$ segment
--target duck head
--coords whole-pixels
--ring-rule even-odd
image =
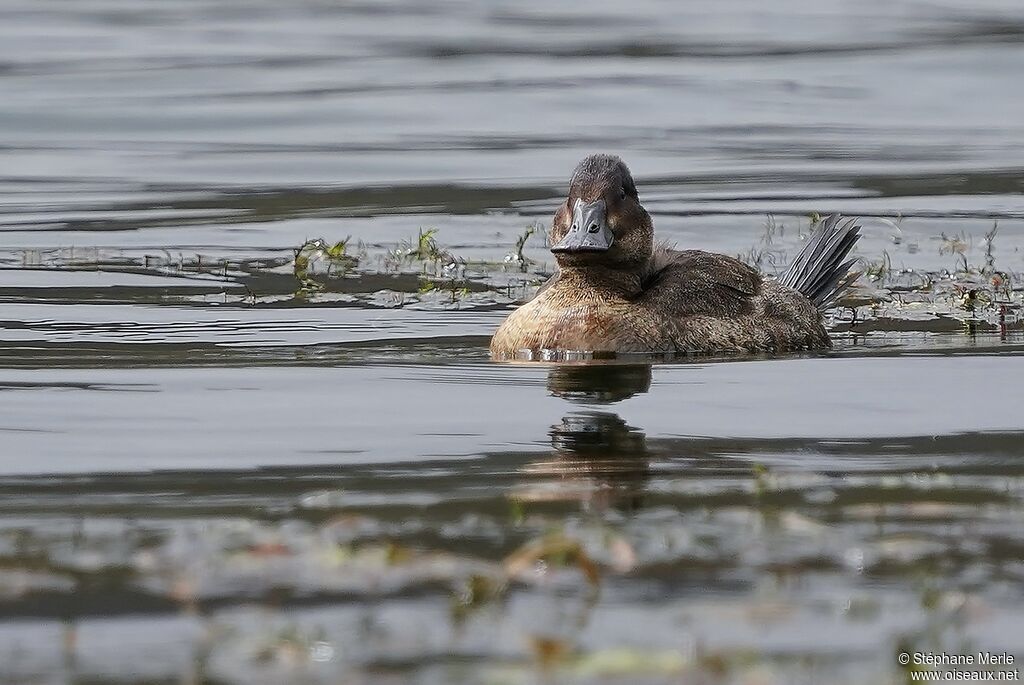
[[[650,259],[653,249],[653,227],[650,217],[639,201],[636,186],[629,170],[618,156],[598,154],[589,156],[579,163],[572,175],[567,199],[556,212],[550,235],[551,249],[560,267],[601,267],[619,270],[639,269]]]

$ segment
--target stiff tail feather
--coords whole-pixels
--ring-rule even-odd
[[[843,293],[856,275],[849,272],[856,259],[844,261],[860,237],[860,227],[855,218],[844,218],[836,213],[826,218],[809,239],[792,264],[778,279],[781,284],[792,288],[803,294],[820,310],[828,309]]]

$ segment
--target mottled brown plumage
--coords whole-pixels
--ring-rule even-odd
[[[652,221],[640,202],[630,172],[618,157],[594,154],[581,162],[572,176],[568,197],[555,214],[549,238],[560,269],[532,300],[513,312],[498,329],[490,344],[495,358],[535,358],[545,353],[691,353],[784,351],[827,348],[831,344],[816,303],[823,305],[838,295],[851,262],[841,263],[857,239],[857,227],[850,222],[838,227],[836,216],[825,223],[781,280],[791,285],[763,278],[757,270],[731,257],[697,250],[680,251],[654,246]]]

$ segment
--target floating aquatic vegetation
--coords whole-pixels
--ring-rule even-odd
[[[979,242],[983,250],[981,266],[973,264],[970,255],[976,252],[973,237],[964,231],[939,233],[934,239],[938,256],[954,257],[950,268],[939,270],[897,268],[889,251],[884,249],[876,258],[862,257],[863,264],[850,287],[838,302],[831,320],[854,331],[855,326],[868,331],[883,330],[882,321],[921,321],[929,319],[947,319],[964,324],[970,333],[977,325],[1004,332],[1019,324],[1024,302],[1023,275],[996,268],[995,239],[998,233],[998,223],[994,223]],[[741,258],[769,273],[786,263],[785,253],[776,247],[776,239],[784,234],[784,227],[769,216],[760,242]],[[878,216],[873,220],[892,230],[891,241],[909,254],[917,254],[919,247],[916,243],[904,243],[903,216],[893,220]],[[816,217],[812,216],[809,223],[812,229]]]
[[[762,234],[757,242],[747,253],[735,255],[737,258],[762,271],[773,272],[780,271],[785,265],[785,253],[775,246],[776,236],[782,237],[785,232],[785,225],[777,222],[774,216],[769,214],[765,220]]]
[[[505,264],[516,264],[524,273],[532,262],[524,253],[525,246],[530,237],[537,233],[541,230],[539,224],[535,223],[527,227],[523,233],[519,235],[516,241],[513,252],[506,254],[503,260]]]
[[[69,272],[96,271],[111,274],[93,286],[72,284],[89,301],[166,303],[207,307],[358,306],[444,310],[496,307],[529,300],[550,274],[550,266],[528,253],[527,246],[544,232],[535,224],[526,227],[502,259],[490,259],[485,255],[464,256],[443,245],[438,228],[424,228],[396,244],[368,244],[348,238],[332,241],[320,238],[304,242],[286,257],[272,254],[244,259],[214,255],[72,247],[25,250],[19,256],[20,266],[30,270],[49,269]],[[1000,224],[994,223],[978,238],[963,230],[948,230],[920,243],[931,252],[931,269],[909,268],[899,263],[916,251],[904,218],[871,217],[866,219],[890,238],[893,246],[863,255],[859,277],[828,317],[836,332],[881,337],[895,330],[927,332],[1009,332],[1020,328],[1024,302],[1024,274],[1019,273],[1019,250],[999,251]],[[786,265],[795,240],[808,233],[820,217],[813,215],[786,223],[769,216],[759,242],[742,257],[771,275]],[[179,283],[138,282],[117,275],[174,277]],[[934,268],[935,257],[950,259],[948,268]],[[34,291],[41,300],[50,297],[41,287]]]
[[[388,271],[401,269],[403,264],[418,264],[424,270],[429,262],[434,264],[435,268],[446,268],[451,269],[453,265],[458,265],[462,260],[446,249],[442,248],[436,240],[438,229],[432,228],[425,230],[421,228],[416,238],[403,240],[397,247],[388,250],[383,260],[383,264]]]
[[[438,232],[437,228],[432,228],[426,230],[420,229],[416,242],[414,247],[407,250],[405,255],[409,258],[414,260],[425,261],[433,260],[438,261],[448,261],[454,259],[453,255],[446,250],[440,248],[435,238]]]
[[[504,598],[508,589],[507,579],[499,574],[472,573],[458,583],[453,593],[451,604],[451,612],[453,620],[457,622],[463,622],[471,615],[484,607],[490,606]]]
[[[447,281],[435,281],[424,279],[419,291],[419,295],[427,295],[439,293],[444,293],[448,295],[452,304],[456,304],[469,295],[470,291],[464,280],[454,279]]]
[[[335,278],[343,275],[358,264],[358,258],[347,253],[350,237],[329,245],[323,238],[308,240],[296,250],[293,262],[293,273],[302,285],[302,289],[317,290],[323,287],[323,279]]]
[[[549,569],[576,567],[591,586],[596,587],[600,584],[601,578],[600,570],[587,553],[580,541],[558,533],[553,533],[542,538],[529,542],[505,559],[503,566],[508,576],[521,579],[526,573],[545,572]]]

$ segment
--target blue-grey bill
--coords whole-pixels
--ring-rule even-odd
[[[587,203],[577,199],[573,209],[572,223],[570,229],[560,241],[551,247],[551,253],[605,252],[610,248],[614,241],[614,235],[606,222],[606,206],[603,200]]]

